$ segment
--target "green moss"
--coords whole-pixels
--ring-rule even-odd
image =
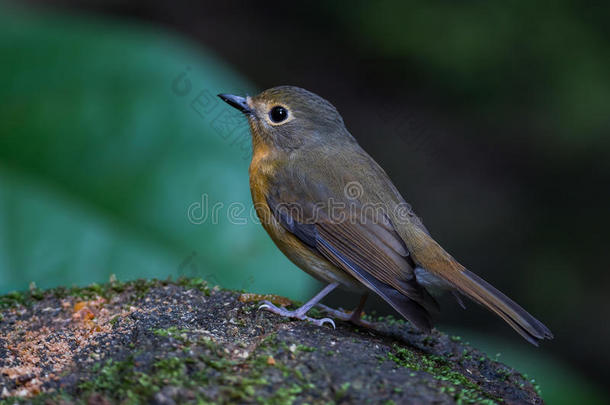
[[[261,404],[268,405],[289,405],[293,404],[296,399],[298,394],[302,393],[303,388],[295,384],[289,387],[282,387],[276,390],[272,396],[268,398],[257,397],[257,401]]]
[[[277,348],[278,343],[278,339],[277,332],[273,332],[267,336],[260,342],[259,347],[260,348]]]
[[[46,292],[38,288],[37,288],[36,284],[32,282],[30,285],[29,290],[24,292],[20,292],[14,291],[0,297],[0,310],[8,309],[17,307],[22,306],[30,306],[33,302],[42,300],[45,296]]]
[[[27,304],[28,298],[26,293],[16,292],[12,292],[0,297],[0,310],[7,309]]]
[[[137,398],[150,397],[159,390],[159,387],[153,384],[144,373],[136,372],[133,357],[130,357],[123,361],[118,361],[111,359],[102,365],[98,363],[94,365],[91,371],[96,377],[79,385],[79,389],[87,396],[93,393],[100,393],[117,400],[124,399],[126,403],[137,403]]]
[[[325,315],[322,311],[315,307],[312,307],[308,312],[308,316],[309,316],[316,319],[323,318]]]
[[[162,329],[161,328],[153,330],[153,333],[158,336],[169,337],[173,337],[178,338],[189,331],[188,329],[179,328],[174,326],[168,328]]]
[[[499,380],[506,380],[512,375],[512,371],[509,369],[505,367],[498,367],[496,370],[497,375]]]
[[[435,379],[451,383],[455,387],[444,387],[441,391],[450,393],[456,401],[463,403],[472,403],[493,404],[497,403],[498,399],[482,391],[479,386],[460,373],[452,369],[450,363],[446,360],[439,356],[413,351],[399,346],[395,344],[392,352],[387,353],[389,358],[399,365],[417,371],[422,371],[432,375]]]
[[[520,374],[520,375],[524,380],[529,381],[532,385],[536,393],[540,396],[542,396],[542,391],[540,386],[534,378],[531,378],[531,380],[527,374]]]
[[[350,382],[344,382],[340,387],[335,393],[335,400],[339,401],[340,400],[344,398],[346,396],[351,384]]]
[[[317,350],[315,347],[305,346],[307,345],[298,344],[300,345],[296,345],[296,350],[298,351],[309,352],[313,352]]]
[[[422,343],[427,346],[431,346],[435,344],[436,344],[437,340],[430,335],[428,335],[423,338]]]
[[[135,302],[144,297],[152,287],[169,285],[169,281],[157,280],[156,279],[148,280],[140,279],[127,282],[121,282],[116,280],[116,278],[111,278],[110,283],[99,284],[95,283],[82,287],[59,287],[51,289],[45,291],[38,289],[35,285],[31,285],[29,291],[13,292],[0,296],[0,310],[4,310],[21,306],[29,307],[35,302],[47,298],[55,298],[62,299],[70,297],[85,301],[94,299],[98,297],[109,299],[118,294],[126,291],[130,293],[130,298],[129,302]],[[205,281],[201,279],[188,279],[184,278],[177,281],[178,285],[190,288],[195,288],[209,296],[210,292]]]
[[[121,361],[111,359],[102,364],[98,363],[91,368],[92,379],[79,384],[79,396],[85,398],[94,393],[101,394],[113,401],[129,404],[141,403],[151,400],[161,387],[170,386],[190,389],[199,403],[206,403],[212,399],[205,396],[198,388],[205,387],[220,388],[218,394],[222,401],[230,403],[251,400],[255,394],[257,388],[265,386],[268,382],[262,376],[263,367],[268,366],[261,362],[252,362],[245,373],[240,373],[240,364],[226,358],[223,350],[208,339],[196,342],[201,352],[196,358],[186,355],[181,351],[176,351],[175,354],[157,359],[148,368],[135,363],[135,354]],[[277,399],[286,399],[297,391],[289,390],[285,392],[276,393]],[[167,330],[159,330],[159,334],[164,335]],[[272,403],[286,403],[282,401]]]
[[[188,357],[171,357],[169,358],[162,359],[154,363],[154,376],[164,384],[168,385],[178,386],[182,385],[184,379],[187,375],[186,364],[194,361]]]
[[[69,394],[65,392],[61,389],[60,390],[50,393],[42,393],[32,398],[12,397],[8,397],[0,399],[0,405],[14,405],[18,404],[39,405],[57,404],[58,403],[73,404],[73,398]]]
[[[211,295],[211,291],[206,280],[199,278],[193,278],[181,277],[177,279],[175,283],[180,286],[184,287],[188,289],[196,289],[202,292],[207,296]]]
[[[60,287],[46,291],[46,295],[52,297],[61,298],[74,297],[81,300],[91,300],[100,297],[107,299],[111,298],[117,294],[127,291],[131,292],[132,302],[136,301],[144,297],[151,287],[158,285],[163,285],[163,281],[138,279],[133,281],[122,283],[124,282],[115,281],[103,284],[94,283],[84,287]]]
[[[468,360],[472,360],[473,358],[471,354],[472,352],[472,350],[467,348],[464,348],[462,352],[461,361]],[[467,342],[466,344],[468,344]]]
[[[388,315],[384,316],[380,316],[375,318],[371,318],[371,320],[375,322],[384,323],[391,326],[395,325],[399,325],[401,326],[406,324],[405,320],[401,318],[397,318],[391,315]]]

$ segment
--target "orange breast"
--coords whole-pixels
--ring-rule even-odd
[[[263,226],[276,245],[290,260],[307,273],[323,282],[338,282],[350,290],[363,291],[364,287],[354,278],[335,266],[322,256],[303,243],[296,237],[285,229],[274,217],[267,203],[269,188],[276,170],[282,170],[278,167],[281,161],[270,147],[259,145],[255,149],[249,170],[252,199],[258,216]]]

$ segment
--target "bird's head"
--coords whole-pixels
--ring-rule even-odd
[[[293,149],[321,142],[338,142],[348,140],[354,140],[345,128],[342,117],[331,103],[319,96],[302,88],[291,86],[281,86],[268,89],[252,97],[245,97],[227,94],[219,94],[220,98],[246,115],[254,138],[254,143],[261,142],[282,148]]]

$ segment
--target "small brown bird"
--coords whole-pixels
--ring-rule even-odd
[[[220,98],[246,115],[252,133],[253,155],[249,170],[251,192],[256,211],[265,229],[281,251],[300,268],[328,285],[307,303],[293,312],[266,302],[261,306],[279,315],[307,320],[319,325],[334,323],[330,318],[312,319],[305,314],[317,304],[339,319],[365,324],[360,317],[369,290],[375,292],[405,318],[422,331],[429,332],[432,327],[430,313],[439,307],[429,291],[446,290],[453,292],[461,305],[458,293],[466,296],[497,314],[534,346],[540,340],[554,337],[549,329],[512,300],[460,264],[438,244],[402,197],[383,169],[363,150],[346,128],[341,116],[333,105],[317,95],[298,87],[281,86],[268,89],[253,97],[219,94]],[[362,293],[363,297],[358,307],[350,314],[320,305],[320,299],[339,286]]]

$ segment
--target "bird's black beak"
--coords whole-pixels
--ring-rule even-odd
[[[228,94],[217,94],[221,99],[233,107],[245,114],[249,114],[253,112],[247,103],[246,98],[239,96]]]

